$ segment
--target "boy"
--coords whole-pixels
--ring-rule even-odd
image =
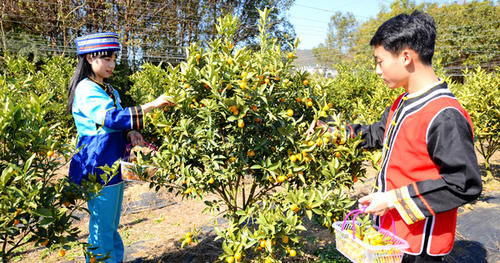
[[[435,42],[436,31],[433,19],[427,14],[416,11],[410,15],[402,14],[388,20],[380,26],[370,42],[373,47],[376,64],[376,72],[391,89],[402,87],[406,90],[383,114],[381,120],[371,125],[348,125],[347,136],[357,136],[361,131],[364,148],[382,148],[383,156],[381,168],[377,178],[377,192],[361,198],[358,202],[367,208],[365,212],[375,215],[377,223],[381,221],[379,217],[389,213],[394,217],[396,228],[396,235],[408,241],[410,246],[403,258],[403,262],[441,262],[444,256],[452,250],[454,241],[458,207],[477,198],[481,194],[482,185],[473,142],[473,131],[471,119],[448,88],[446,83],[438,79],[431,65]],[[391,229],[391,220],[383,220],[383,229]],[[324,122],[319,121],[311,125],[312,130],[315,126],[327,127]]]

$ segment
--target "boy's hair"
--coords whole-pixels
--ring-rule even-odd
[[[405,14],[401,14],[390,19],[383,23],[377,30],[370,42],[371,47],[381,45],[387,50],[393,54],[398,54],[405,48],[410,48],[418,54],[423,64],[431,65],[434,52],[436,33],[435,22],[431,16],[416,10],[411,15]]]

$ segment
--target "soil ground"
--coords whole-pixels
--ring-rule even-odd
[[[148,183],[127,182],[124,197],[120,229],[119,230],[126,247],[126,253],[125,262],[180,262],[184,263],[209,262],[215,262],[222,251],[220,240],[214,240],[216,236],[214,229],[218,225],[224,224],[225,220],[219,215],[212,215],[202,212],[205,207],[203,200],[187,200],[163,190],[156,192],[148,187]],[[495,221],[500,217],[500,152],[497,152],[490,161],[494,169],[494,178],[483,185],[483,192],[480,199],[459,209],[460,214],[458,219],[457,238],[452,253],[445,258],[447,262],[500,262],[500,230]],[[292,262],[349,262],[335,251],[334,236],[324,227],[319,226],[311,222],[305,222],[308,230],[305,234],[305,242],[304,253],[297,256]],[[21,249],[12,262],[84,262],[81,249],[77,246],[66,252],[65,257],[60,257],[57,252],[34,247],[30,245]],[[362,182],[358,182],[355,186],[352,193],[353,197],[365,195],[371,191],[371,187],[375,174],[374,170],[368,167],[367,178]],[[179,241],[186,232],[193,231],[193,227],[200,230],[199,242],[183,249]],[[88,234],[88,218],[86,214],[80,214],[81,219],[73,224],[81,229],[80,241],[86,241]],[[67,173],[67,166],[61,170],[61,174]],[[478,157],[483,168],[483,161]],[[214,195],[207,198],[216,198]]]

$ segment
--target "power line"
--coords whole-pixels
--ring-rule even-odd
[[[295,5],[301,7],[315,10],[333,14],[339,11],[337,10],[333,10],[321,8],[309,6],[301,4],[297,4]],[[371,17],[360,16],[357,16],[355,17],[369,18]]]
[[[151,8],[144,6],[146,5],[130,6],[123,6],[128,8],[123,12],[119,12],[115,10],[107,8],[101,7],[92,7],[88,5],[80,5],[78,9],[90,10],[101,11],[116,13],[121,13],[124,15],[143,15],[143,12],[138,12],[143,10],[151,12]],[[28,2],[38,4],[45,4],[49,6],[52,5],[58,7],[63,6],[71,9],[75,7],[74,5],[67,3],[63,4],[59,2],[50,2],[34,0],[21,0],[21,2]],[[209,2],[205,2],[205,4],[217,8],[216,11],[221,11],[220,7],[224,8],[225,7],[231,9],[237,8],[238,6],[231,5],[227,4],[223,4],[215,2],[213,3]],[[154,3],[161,7],[169,6],[167,4],[162,2],[149,1],[146,3]],[[242,8],[247,13],[258,14],[258,10],[254,9],[250,9]],[[181,12],[184,8],[184,11],[188,9],[188,6],[179,5],[175,5],[176,7],[180,7]],[[164,16],[160,15],[151,15],[147,18],[153,18],[158,17],[165,18]],[[266,7],[272,8],[276,8],[278,6],[272,6],[270,5]],[[191,22],[196,22],[199,20],[190,20]],[[171,13],[178,15],[177,11]],[[202,8],[203,4],[197,7]],[[185,18],[184,21],[190,21],[186,19]],[[236,9],[232,11],[238,11]],[[207,10],[206,8],[202,10]],[[197,12],[192,12],[197,14]],[[144,3],[145,2],[139,2]],[[136,8],[139,7],[139,9]]]
[[[75,5],[67,4],[61,4],[61,3],[32,0],[22,0],[22,2],[29,2],[38,4],[42,3],[43,4],[58,6],[63,6],[73,8]],[[299,6],[325,12],[336,12],[335,10],[331,10],[315,7],[299,4],[295,5]],[[233,5],[222,5],[216,2],[212,3],[210,2],[206,2],[205,5],[211,5],[215,7],[228,7],[233,8],[238,7]],[[99,11],[110,11],[111,9],[86,6],[81,5],[82,9],[89,9]],[[144,13],[138,12],[131,12],[129,8],[125,10],[124,14],[131,15],[141,15]],[[163,7],[167,4],[160,2],[152,1],[148,1],[148,3],[153,4],[153,3]],[[257,14],[258,10],[251,9],[247,9],[243,8],[244,11],[248,13],[253,13]],[[432,17],[448,16],[448,14],[437,14]],[[477,9],[476,7],[472,6],[464,9],[464,10],[468,10]],[[178,5],[175,7],[180,7],[180,9],[187,9],[187,6]],[[323,21],[314,20],[307,18],[301,18],[306,19],[317,22],[321,22]],[[195,22],[199,20],[190,20],[182,19],[185,21],[190,21]],[[154,16],[148,16],[151,17],[164,17],[160,15],[156,15]],[[139,8],[147,8],[143,5],[139,5]],[[277,6],[268,6],[272,8]],[[150,11],[150,8],[146,9]],[[202,7],[203,5],[197,6]],[[357,16],[360,17],[365,17],[363,16]],[[368,16],[364,18],[369,18]],[[497,20],[498,23],[500,20]]]
[[[311,6],[300,4],[296,4],[296,6],[302,7],[315,10],[324,12],[329,13],[333,13],[331,14],[338,12],[338,10],[334,10],[321,8]],[[437,17],[445,17],[450,16],[447,14],[435,14],[431,16],[435,19]],[[465,11],[476,9],[478,9],[478,8],[474,6],[470,6],[463,9]],[[376,19],[376,17],[373,17],[359,16],[360,15],[354,17],[368,18],[371,19]],[[497,22],[500,21],[500,20],[497,20]],[[388,4],[391,5],[392,3]]]
[[[197,20],[184,18],[174,17],[176,18],[170,18],[160,15],[156,15],[154,16],[148,16],[155,18],[155,17],[159,17],[163,19],[187,22],[198,22],[201,20]],[[110,9],[103,8],[99,8],[85,7],[88,9],[92,9],[100,11],[107,11]],[[125,12],[125,14],[137,15],[141,15],[144,13],[136,12]],[[33,18],[30,16],[25,16],[17,15],[18,18]],[[44,20],[46,21],[50,21],[52,20],[57,22],[60,20],[56,19],[52,19],[48,18]],[[55,5],[58,3],[53,3],[43,2],[41,3],[45,3],[49,5]],[[24,0],[22,1],[34,2],[34,0]],[[309,20],[317,22],[322,22],[317,20],[307,19]],[[72,5],[66,4],[67,7],[73,7]],[[207,4],[212,5],[217,5],[212,3],[207,3]],[[247,9],[246,11],[248,12],[252,12],[253,11]],[[153,2],[150,3],[156,3],[159,5],[160,3],[151,1]],[[306,19],[308,18],[298,18],[301,19]],[[75,29],[79,29],[80,27],[76,28],[72,28]],[[38,4],[41,1],[37,1]],[[255,10],[253,10],[254,12],[258,12]],[[15,16],[13,15],[11,14],[11,16]],[[12,20],[9,21],[13,22]],[[309,7],[312,8],[314,7]],[[493,23],[495,22],[490,22]]]
[[[166,30],[159,28],[145,28],[137,24],[135,27],[130,27],[133,33],[132,37],[150,36],[153,33],[159,33],[163,36],[168,35],[177,35],[179,29],[173,30]],[[37,20],[30,16],[17,15],[17,18],[21,18],[20,21],[14,20],[2,20],[16,23],[30,25],[39,25],[39,23],[25,21],[29,19]],[[183,17],[167,18],[161,15],[149,16],[155,18],[160,18],[164,20],[172,20],[182,22],[199,22],[200,20],[189,19]],[[490,35],[468,36],[460,36],[459,39],[476,39],[478,40],[488,38],[492,36],[500,36],[497,34]],[[130,45],[130,47],[135,47],[141,49],[154,46],[154,44],[143,43]],[[29,0],[22,0],[25,2],[38,3],[45,3],[48,5],[52,5],[63,6],[63,4],[58,3]],[[134,12],[125,12],[125,14],[136,15],[140,15],[143,13],[137,12],[147,7],[140,5],[140,8]],[[474,53],[499,53],[495,50],[489,51],[485,51],[467,50],[467,52]],[[368,39],[373,36],[361,35],[361,36],[352,37],[348,39]],[[55,18],[46,17],[41,19],[43,21],[49,21],[60,22],[60,20]],[[88,9],[100,11],[107,11],[110,9],[91,7],[85,7]],[[456,41],[458,38],[452,38],[442,39],[438,34],[438,41],[445,41],[447,40]],[[457,29],[471,27],[467,25],[461,26],[450,26],[449,28]],[[312,29],[308,27],[309,35],[314,35],[314,33],[312,32],[323,33],[323,31],[310,30]],[[68,46],[64,46],[53,45],[53,42],[49,42],[56,48],[62,48],[63,50],[67,50]],[[162,45],[162,47],[168,47],[182,49],[186,46],[174,46]],[[200,34],[208,34],[213,32],[208,30],[206,31],[196,31]],[[62,42],[61,38],[56,38],[45,36],[57,42]],[[69,29],[80,30],[82,27],[74,27],[68,26],[65,28]],[[150,1],[160,6],[167,6],[163,3]],[[255,10],[243,9],[244,11],[251,12],[259,12]],[[321,21],[304,18],[298,18],[301,19],[319,22]],[[74,5],[64,4],[65,8],[66,7],[74,7]],[[187,9],[187,7],[181,5],[180,9]],[[218,4],[206,3],[215,7]],[[180,39],[179,42],[186,42],[188,41]],[[492,20],[489,24],[498,23],[493,21]],[[485,32],[497,31],[491,29]],[[141,33],[133,32],[135,30],[143,32]],[[361,51],[365,51],[368,49],[358,49]],[[318,9],[320,8],[308,7],[314,9]],[[323,11],[333,11],[324,9]],[[16,17],[16,15],[11,15],[12,17]],[[320,34],[326,37],[328,35]],[[235,8],[232,4],[230,7]],[[484,44],[489,46],[492,44]],[[453,48],[454,46],[447,46]],[[113,13],[117,13],[114,10]],[[477,48],[478,46],[473,46]]]
[[[458,48],[458,49],[467,53],[499,53],[500,51],[496,50],[494,47],[489,50],[476,50],[485,47],[491,47],[491,44],[477,44],[475,45],[468,46],[465,48]],[[63,45],[57,45],[47,39],[47,37],[37,36],[30,36],[29,41],[33,43],[40,43],[40,45],[47,45],[47,43],[55,47],[62,49],[68,49],[68,47]],[[7,34],[10,42],[15,41],[19,42],[23,42],[27,41],[25,37],[21,32],[16,34]],[[129,45],[132,47],[143,48],[154,47],[156,43],[142,42],[139,44],[135,44]],[[167,48],[180,49],[182,50],[188,46],[171,45],[167,44],[162,44],[162,47]],[[437,51],[452,48],[457,48],[456,46],[448,45],[437,45],[436,48]],[[371,51],[372,50],[368,47],[359,49],[359,52]],[[479,36],[474,36],[474,38],[489,37],[492,35],[477,35]],[[449,40],[454,40],[453,38]]]

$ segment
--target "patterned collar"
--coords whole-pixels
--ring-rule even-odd
[[[438,81],[428,85],[422,89],[416,92],[407,95],[408,98],[412,98],[417,97],[425,93],[434,87],[435,87],[443,83],[445,81],[442,79],[438,79]]]
[[[116,107],[117,105],[116,101],[116,97],[114,93],[113,89],[111,85],[107,83],[102,83],[96,80],[90,76],[87,78],[92,81],[99,85],[110,97],[113,101],[114,106]]]

